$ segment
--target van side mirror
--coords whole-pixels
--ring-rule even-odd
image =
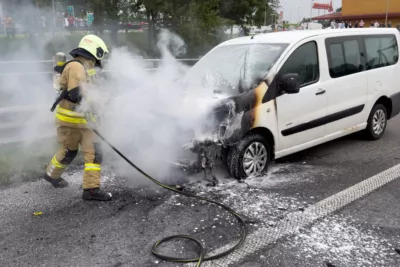
[[[298,74],[296,73],[290,73],[283,75],[281,79],[280,86],[279,88],[281,93],[294,94],[298,93],[300,90],[300,79]]]

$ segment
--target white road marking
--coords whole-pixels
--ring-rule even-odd
[[[238,263],[246,257],[256,252],[266,248],[267,246],[276,242],[282,238],[295,233],[300,229],[325,216],[336,211],[357,200],[400,177],[400,164],[375,175],[338,193],[319,202],[305,209],[306,210],[292,213],[282,220],[274,227],[269,227],[261,228],[249,235],[243,245],[232,253],[225,257],[212,261],[204,262],[201,266],[218,267],[228,267]],[[217,254],[232,247],[236,243],[231,243],[212,252],[208,256]],[[194,262],[185,265],[188,266],[195,266]]]

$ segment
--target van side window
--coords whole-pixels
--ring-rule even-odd
[[[396,64],[398,60],[399,54],[397,41],[395,36],[381,36],[365,36],[364,39],[366,50],[366,68],[367,70],[379,68]]]
[[[302,45],[295,50],[286,61],[280,70],[280,77],[286,74],[291,73],[298,73],[300,80],[300,85],[305,86],[317,82],[319,79],[319,74],[318,51],[316,42],[312,41]]]
[[[346,65],[345,61],[343,45],[340,43],[334,43],[329,46],[330,58],[329,56],[330,61],[329,68],[330,74],[332,78],[336,78],[342,76],[344,76],[346,71]]]
[[[361,53],[360,44],[357,39],[341,38],[328,38],[326,41],[326,45],[328,57],[330,77],[337,78],[348,75],[356,73],[363,71],[363,65],[361,59]]]
[[[347,74],[351,74],[359,72],[363,70],[363,66],[361,62],[361,51],[359,42],[356,40],[345,40],[343,43],[347,67]]]

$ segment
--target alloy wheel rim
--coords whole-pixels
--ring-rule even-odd
[[[379,135],[382,133],[385,127],[386,121],[386,117],[384,112],[382,109],[378,109],[374,114],[372,124],[372,126],[374,134]]]
[[[255,176],[262,173],[261,172],[265,169],[267,162],[268,158],[268,154],[267,149],[263,143],[259,142],[252,142],[247,148],[244,153],[243,160],[242,164],[243,166],[244,171],[248,177],[253,176]]]

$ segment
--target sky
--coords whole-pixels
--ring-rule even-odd
[[[311,9],[312,3],[311,5],[312,0],[279,0],[282,7],[281,9],[278,9],[278,14],[283,9],[283,20],[288,21],[292,23],[296,23],[300,21],[304,18],[310,18]],[[333,9],[335,10],[342,6],[342,0],[332,0]],[[319,13],[321,15],[325,14],[323,10],[317,11],[319,10],[312,10],[312,16],[318,16],[318,11]],[[330,0],[313,0],[317,3],[330,3]]]

